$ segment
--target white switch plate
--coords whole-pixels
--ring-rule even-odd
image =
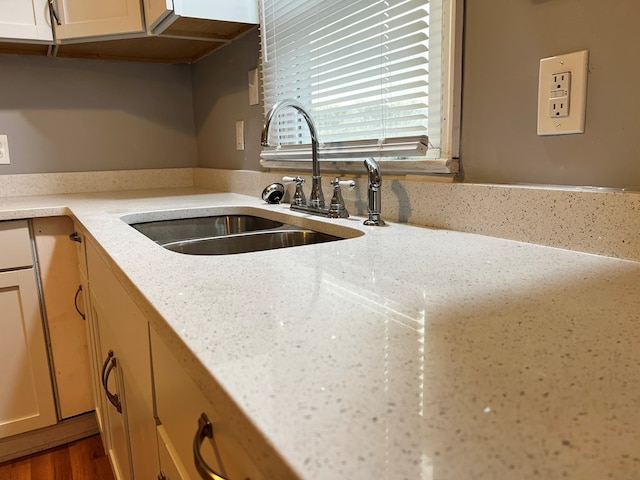
[[[244,121],[240,120],[241,121],[236,121],[236,150],[240,151],[245,149],[244,148]]]
[[[258,72],[257,68],[249,71],[248,74],[249,99],[249,105],[259,105],[259,89]]]
[[[584,50],[567,54],[546,58],[540,60],[538,99],[538,108],[537,131],[538,135],[554,135],[584,133],[585,129],[586,97],[588,62],[588,51]]]
[[[7,135],[0,135],[0,164],[10,164],[10,160],[8,143],[8,139]]]

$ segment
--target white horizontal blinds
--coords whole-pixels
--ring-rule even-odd
[[[385,140],[402,137],[418,138],[428,135],[429,9],[428,0],[262,0],[263,86],[266,111],[277,101],[287,98],[295,98],[308,108],[317,125],[320,143],[373,140],[374,145]],[[280,116],[277,132],[269,140],[273,144],[309,143],[306,125],[293,110]]]

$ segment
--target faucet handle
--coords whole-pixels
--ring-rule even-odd
[[[292,183],[301,184],[305,183],[305,179],[303,177],[299,176],[284,176],[282,177],[282,181],[285,185],[286,184]]]
[[[348,218],[349,215],[344,203],[344,200],[341,193],[341,186],[353,190],[355,187],[355,181],[351,180],[341,181],[339,177],[337,177],[330,182],[333,187],[333,194],[327,216],[333,218]]]
[[[356,184],[354,180],[340,180],[338,176],[335,179],[330,182],[333,187],[334,185],[334,190],[336,189],[340,190],[340,187],[349,189],[350,190],[354,190],[356,186]]]
[[[302,186],[305,182],[305,179],[300,176],[291,177],[293,176],[282,176],[282,182],[286,184],[291,183],[295,183],[296,185],[295,191],[291,201],[291,205],[306,205],[306,198]]]

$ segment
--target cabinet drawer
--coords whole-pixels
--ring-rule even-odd
[[[4,270],[16,268],[32,266],[33,262],[28,224],[27,220],[20,220],[16,221],[10,221],[0,222],[0,270]]]
[[[197,433],[201,414],[205,413],[212,425],[213,439],[204,438],[200,451],[206,464],[226,479],[233,480],[262,480],[264,477],[243,448],[239,444],[229,424],[218,412],[214,404],[215,399],[207,399],[182,368],[164,343],[152,328],[151,333],[152,358],[156,399],[157,415],[166,436],[164,440],[170,453],[175,451],[179,461],[174,463],[183,466],[189,478],[196,479],[204,478],[198,473],[194,460],[194,439]]]
[[[163,476],[158,478],[164,478],[167,480],[189,480],[189,477],[170,440],[163,425],[158,425],[157,427],[158,449],[161,467],[161,472]]]
[[[96,301],[105,312],[103,316],[105,326],[99,322],[98,328],[102,337],[103,332],[110,332],[110,341],[104,346],[106,350],[113,349],[120,357],[120,365],[130,381],[144,394],[143,398],[146,404],[152,409],[153,403],[151,391],[151,368],[149,354],[148,324],[146,318],[127,293],[112,272],[109,266],[93,245],[89,244],[87,248],[87,263],[89,274],[89,289],[93,294],[92,301]]]

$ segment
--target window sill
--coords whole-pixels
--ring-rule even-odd
[[[376,159],[381,169],[385,174],[398,175],[403,175],[407,174],[416,175],[453,176],[458,176],[460,164],[458,159],[436,159],[406,160],[394,160]],[[362,173],[364,169],[362,159],[341,160],[327,159],[320,159],[321,172],[354,173]],[[311,160],[269,160],[261,159],[260,163],[262,167],[271,170],[302,171],[311,171]]]

